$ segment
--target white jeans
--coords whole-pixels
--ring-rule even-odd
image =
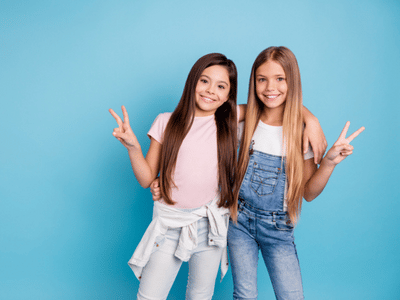
[[[182,261],[173,255],[178,244],[181,229],[168,229],[165,240],[161,246],[151,255],[150,259],[144,268],[141,277],[137,299],[142,300],[161,300],[166,299],[182,263]],[[208,245],[208,218],[203,218],[198,221],[198,245],[193,251],[189,261],[189,271],[186,295],[187,300],[201,300],[212,299],[215,283],[223,248]]]

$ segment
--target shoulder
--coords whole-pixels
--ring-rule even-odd
[[[161,113],[155,118],[154,123],[156,122],[167,123],[169,120],[172,114],[171,112],[163,112],[165,113]]]
[[[159,142],[162,143],[163,137],[164,132],[172,113],[168,112],[164,113],[162,113],[157,116],[153,122],[153,123],[148,133],[148,137],[152,137]]]
[[[167,124],[172,114],[171,112],[164,112],[166,113],[161,113],[155,118],[153,122],[152,127],[156,126],[158,127],[162,127],[164,128]]]

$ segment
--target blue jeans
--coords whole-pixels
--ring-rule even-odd
[[[233,299],[257,299],[258,294],[257,287],[257,277],[258,255],[260,249],[269,274],[274,290],[277,299],[304,299],[300,269],[293,233],[293,226],[283,208],[283,202],[285,182],[285,169],[280,157],[255,151],[250,157],[249,166],[241,186],[239,196],[238,219],[237,225],[231,221],[228,232],[228,247],[234,284]]]

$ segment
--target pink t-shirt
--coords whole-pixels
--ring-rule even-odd
[[[214,115],[203,117],[195,117],[192,126],[183,141],[178,153],[175,169],[172,177],[176,186],[171,189],[172,200],[176,202],[175,206],[178,208],[194,208],[199,207],[213,200],[218,192],[218,169],[217,146],[217,136]],[[164,131],[172,113],[163,113],[158,115],[148,133],[148,135],[160,143],[163,144]]]

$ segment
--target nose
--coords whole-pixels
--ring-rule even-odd
[[[273,80],[268,80],[266,84],[266,89],[267,91],[271,91],[275,90],[275,84]]]
[[[215,92],[215,86],[210,84],[207,88],[206,91],[210,94],[214,94]]]

